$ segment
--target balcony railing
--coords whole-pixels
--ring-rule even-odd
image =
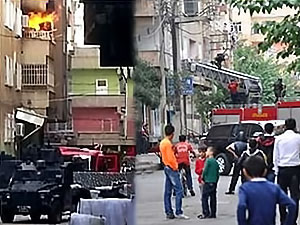
[[[54,75],[52,71],[50,70],[49,65],[45,64],[23,64],[22,67],[22,85],[25,86],[54,86]]]
[[[54,41],[53,31],[35,31],[29,30],[31,31],[24,31],[24,37],[30,39],[38,39],[48,41]]]

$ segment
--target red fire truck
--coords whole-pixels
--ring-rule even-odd
[[[241,107],[227,108],[214,109],[212,113],[212,125],[227,123],[253,120],[256,121],[281,120],[284,120],[288,118],[292,118],[296,119],[297,123],[297,129],[300,130],[300,101],[295,101],[291,102],[280,102],[275,105],[250,105],[245,107]]]

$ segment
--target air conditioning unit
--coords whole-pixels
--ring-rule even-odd
[[[22,138],[25,134],[25,125],[22,123],[17,123],[16,126],[16,136],[21,136]]]
[[[196,16],[199,12],[199,1],[197,0],[192,1],[190,0],[184,0],[184,13],[188,16]]]
[[[22,27],[29,27],[29,16],[27,15],[22,15],[22,20],[21,18],[22,23]]]

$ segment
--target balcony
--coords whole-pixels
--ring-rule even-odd
[[[29,39],[38,39],[44,41],[50,41],[54,42],[54,38],[53,31],[39,31],[29,30],[25,30],[23,33],[24,38]]]
[[[25,87],[46,87],[48,86],[53,88],[54,86],[54,73],[52,68],[47,64],[23,64],[22,67],[22,86]]]

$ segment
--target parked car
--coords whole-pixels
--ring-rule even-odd
[[[275,134],[279,134],[283,131],[284,127],[284,120],[274,120],[270,121],[243,121],[240,123],[236,122],[217,125],[213,126],[209,131],[204,141],[207,146],[211,146],[215,147],[217,151],[216,160],[218,161],[220,168],[220,175],[228,175],[232,169],[233,156],[230,152],[226,151],[226,147],[235,141],[236,138],[240,131],[244,132],[247,139],[258,135],[264,133],[264,127],[266,123],[272,123],[275,127]]]

